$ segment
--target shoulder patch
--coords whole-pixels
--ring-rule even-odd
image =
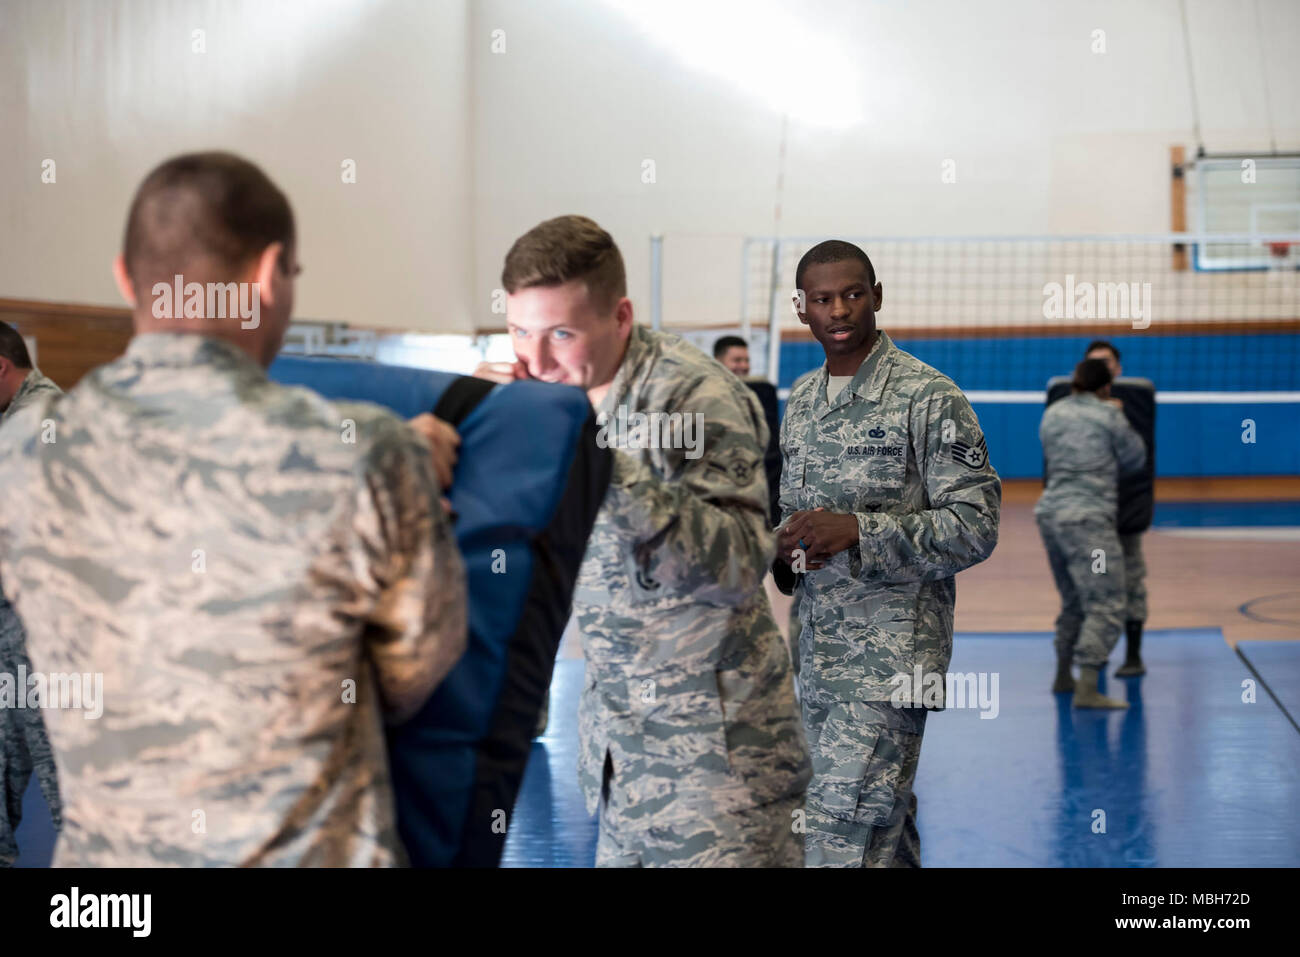
[[[756,473],[761,467],[761,460],[756,461],[742,449],[738,448],[718,460],[709,463],[709,467],[719,472],[725,473],[729,479],[739,486],[748,486],[753,480]]]
[[[963,465],[974,471],[983,469],[987,461],[987,449],[985,437],[981,436],[979,442],[973,445],[958,441],[953,442],[951,446],[951,456],[953,461]]]

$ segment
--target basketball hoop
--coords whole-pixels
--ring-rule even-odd
[[[1287,241],[1268,241],[1267,245],[1271,254],[1270,265],[1271,269],[1285,270],[1292,266],[1294,258],[1294,243]]]

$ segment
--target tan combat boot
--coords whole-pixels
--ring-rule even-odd
[[[1098,690],[1099,672],[1097,668],[1081,666],[1079,672],[1079,677],[1075,683],[1073,702],[1073,706],[1077,708],[1104,709],[1125,709],[1129,707],[1128,703],[1102,695]]]

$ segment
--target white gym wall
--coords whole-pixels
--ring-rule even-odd
[[[305,274],[297,287],[296,315],[373,325],[469,332],[471,282],[468,0],[184,0],[0,0],[0,216],[7,240],[0,261],[0,296],[120,305],[108,265],[118,249],[130,196],[146,172],[166,157],[188,150],[226,148],[255,160],[285,189],[296,211]],[[42,162],[55,159],[56,184],[41,183]],[[356,183],[342,183],[343,160],[356,160]],[[203,30],[204,53],[195,52],[194,30]]]
[[[583,211],[602,222],[623,246],[639,316],[649,317],[649,235],[664,232],[664,318],[668,325],[734,323],[739,303],[740,236],[772,232],[783,109],[790,112],[781,230],[795,235],[1165,232],[1169,227],[1169,145],[1194,141],[1180,13],[1176,0],[1072,4],[1019,0],[889,2],[736,0],[732,17],[707,15],[711,0],[445,0],[157,2],[153,0],[0,0],[1,213],[9,239],[0,263],[0,296],[108,304],[118,301],[108,270],[131,192],[147,168],[182,149],[231,148],[263,164],[290,194],[299,218],[306,272],[299,286],[298,316],[447,333],[502,326],[491,305],[504,252],[515,235],[546,216]],[[1270,145],[1260,58],[1272,93],[1273,132],[1279,149],[1300,149],[1299,3],[1261,0],[1258,32],[1252,5],[1226,0],[1188,0],[1188,16],[1205,144],[1211,150]],[[638,10],[681,17],[649,35],[637,21]],[[341,183],[340,163],[357,160],[357,183]],[[57,162],[57,184],[41,183],[41,163]],[[941,182],[944,160],[955,161],[956,182]],[[193,52],[194,29],[204,29],[206,53]],[[654,162],[654,183],[643,182],[646,159]]]

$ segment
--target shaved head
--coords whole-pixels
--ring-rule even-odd
[[[813,265],[836,263],[850,260],[860,262],[865,270],[869,285],[873,286],[877,283],[874,268],[867,254],[859,247],[849,242],[837,240],[828,240],[818,244],[807,251],[796,266],[796,289],[804,289],[803,280],[806,269]]]
[[[180,155],[156,167],[140,185],[130,208],[123,245],[124,266],[139,297],[157,281],[169,282],[178,274],[199,282],[227,281],[252,264],[263,250],[277,241],[291,251],[295,236],[293,214],[286,197],[255,164],[224,151]]]

